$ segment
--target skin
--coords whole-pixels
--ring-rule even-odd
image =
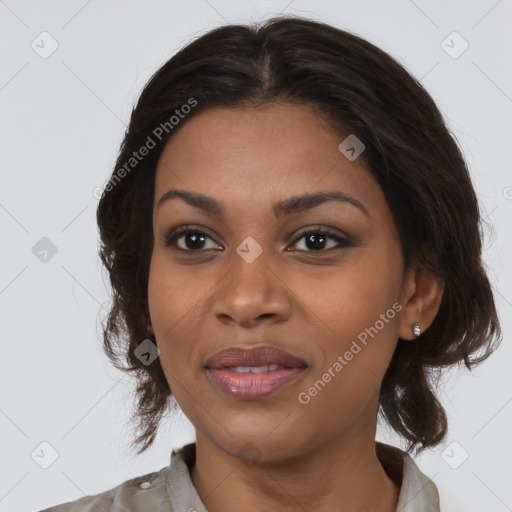
[[[414,263],[405,272],[398,234],[383,193],[361,157],[351,162],[337,148],[345,137],[333,131],[309,106],[272,103],[262,108],[213,108],[198,113],[186,121],[172,137],[161,155],[156,172],[153,222],[154,244],[150,268],[148,298],[152,326],[160,351],[160,361],[178,404],[196,428],[196,463],[190,472],[192,481],[209,512],[239,512],[241,502],[247,512],[266,510],[364,511],[393,512],[396,508],[400,489],[386,474],[374,451],[379,388],[399,338],[413,340],[412,326],[417,320],[424,331],[436,316],[442,296],[442,283]],[[260,400],[241,400],[223,394],[209,379],[203,364],[216,351],[238,344],[272,344],[307,361],[308,367],[299,380]],[[373,325],[396,302],[403,307],[308,404],[299,403],[298,394],[309,389],[365,329]],[[276,219],[271,208],[276,201],[319,191],[340,191],[362,203],[368,214],[348,202],[328,201],[313,208]],[[163,194],[172,188],[206,194],[224,205],[224,218],[206,213],[178,198],[156,205]],[[315,229],[330,228],[337,236],[350,236],[354,244],[336,249],[338,242],[330,238],[317,252],[302,234]],[[163,242],[170,229],[188,224],[207,235],[203,245],[181,236],[168,248]],[[251,236],[264,251],[250,264],[235,250],[247,237]]]

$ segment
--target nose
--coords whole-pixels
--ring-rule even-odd
[[[263,251],[254,261],[244,259],[238,253],[234,253],[228,274],[224,277],[213,302],[213,313],[219,321],[225,324],[239,325],[245,327],[251,327],[263,322],[268,323],[278,323],[286,320],[291,316],[292,310],[291,291],[282,276],[279,275],[276,263],[273,264]]]

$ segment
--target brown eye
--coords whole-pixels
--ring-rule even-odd
[[[197,252],[215,250],[219,248],[223,250],[214,240],[203,231],[186,226],[172,231],[164,238],[164,245],[183,252]],[[296,249],[301,252],[311,252],[324,253],[333,250],[343,249],[354,245],[349,238],[330,231],[325,229],[314,229],[302,233],[295,241],[293,245],[296,246],[300,241],[304,240],[302,248]],[[208,247],[208,241],[210,241],[210,247]]]
[[[167,247],[175,246],[177,250],[188,252],[198,252],[202,250],[208,250],[215,249],[215,247],[219,247],[218,244],[213,243],[213,247],[205,247],[207,240],[211,240],[213,242],[213,239],[204,232],[196,229],[192,229],[188,227],[183,227],[177,231],[175,230],[171,231],[164,239],[164,245]]]
[[[326,252],[332,249],[336,250],[348,247],[353,245],[351,241],[347,238],[331,232],[332,231],[317,229],[319,230],[311,230],[301,234],[299,238],[295,241],[295,246],[299,240],[305,239],[304,248],[297,250],[308,252]],[[330,240],[331,246],[327,248]],[[334,247],[332,244],[334,241]]]

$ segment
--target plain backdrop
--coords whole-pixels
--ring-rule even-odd
[[[511,2],[506,0],[457,1],[237,1],[215,0],[162,1],[30,1],[0,0],[0,218],[2,239],[0,277],[1,342],[0,403],[0,512],[30,512],[111,488],[129,478],[155,471],[169,464],[171,449],[194,440],[194,429],[183,414],[165,420],[154,447],[139,458],[130,453],[128,419],[133,403],[133,386],[129,379],[110,367],[100,348],[99,314],[110,298],[97,254],[96,187],[102,186],[110,175],[132,106],[149,77],[180,47],[206,31],[224,23],[258,21],[283,12],[309,17],[359,34],[397,58],[430,91],[465,153],[485,217],[494,229],[485,228],[485,259],[496,295],[503,331],[503,342],[498,352],[474,372],[452,370],[439,393],[450,419],[449,435],[442,445],[415,458],[419,466],[439,487],[443,512],[512,511],[510,426],[512,417],[511,354],[510,350],[512,299],[510,220],[512,213],[512,177],[510,161],[512,139]],[[385,428],[379,432],[379,439],[402,446]],[[41,261],[41,246],[46,248],[46,261]]]

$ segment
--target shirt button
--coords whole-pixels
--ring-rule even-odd
[[[145,490],[149,488],[151,485],[151,483],[149,482],[144,482],[140,484],[140,488]]]

